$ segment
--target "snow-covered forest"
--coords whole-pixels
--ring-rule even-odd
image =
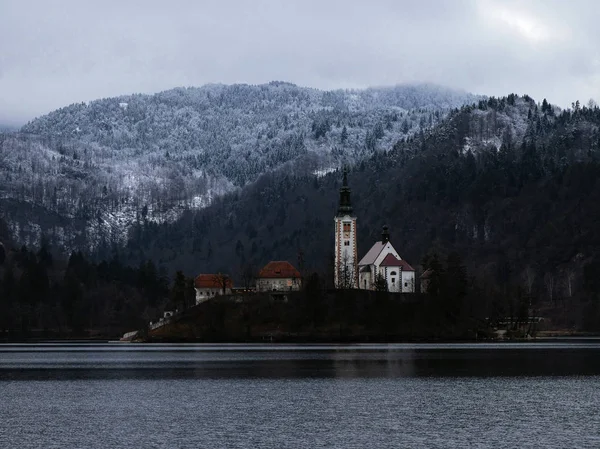
[[[282,82],[274,82],[264,85],[208,85],[198,88],[178,88],[152,95],[129,95],[67,106],[30,122],[18,132],[0,134],[0,200],[4,206],[0,210],[11,228],[14,240],[35,245],[43,235],[66,251],[80,248],[91,249],[125,241],[130,225],[143,220],[162,222],[177,219],[184,210],[205,207],[216,197],[243,187],[265,173],[282,169],[295,174],[323,174],[343,163],[357,163],[380,151],[388,151],[397,142],[419,134],[440,122],[452,109],[480,99],[474,95],[431,85],[411,85],[361,90],[320,91]]]

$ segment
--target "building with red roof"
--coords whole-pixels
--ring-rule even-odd
[[[381,241],[376,242],[358,264],[359,276],[359,288],[373,290],[377,289],[377,281],[381,280],[385,281],[388,291],[395,292],[411,293],[415,292],[415,271],[409,263],[401,258],[389,240],[389,232],[387,226],[384,226]]]
[[[233,284],[229,275],[219,273],[215,274],[199,274],[194,280],[194,286],[196,293],[196,304],[199,304],[211,297],[220,295],[231,294]]]
[[[257,291],[295,291],[300,289],[301,285],[301,277],[300,273],[293,265],[286,261],[271,261],[261,269],[257,277],[256,287]]]
[[[334,218],[335,228],[334,267],[334,284],[336,288],[341,289],[355,288],[373,290],[381,288],[383,281],[388,291],[408,293],[415,292],[415,271],[396,251],[390,241],[388,227],[384,226],[381,240],[376,242],[358,263],[357,236],[357,218],[354,214],[350,198],[351,191],[348,185],[348,169],[344,168],[338,211]]]

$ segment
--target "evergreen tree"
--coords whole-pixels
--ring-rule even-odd
[[[379,272],[376,277],[375,283],[375,287],[376,291],[381,292],[386,292],[388,291],[388,287],[387,282],[384,276]]]
[[[345,145],[347,141],[348,137],[348,133],[346,125],[344,125],[340,136],[340,143],[343,145]]]
[[[186,279],[182,271],[177,271],[174,278],[174,282],[171,290],[170,299],[172,306],[180,310],[185,309],[187,295],[186,297]]]
[[[433,253],[425,257],[422,263],[424,270],[429,270],[430,272],[427,289],[427,294],[437,298],[443,291],[445,275],[445,271],[437,253]]]
[[[193,307],[195,305],[196,301],[196,293],[194,285],[194,279],[192,278],[188,278],[186,279],[185,288],[185,295],[184,293],[185,301],[185,308]]]

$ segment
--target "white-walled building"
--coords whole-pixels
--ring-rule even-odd
[[[393,254],[389,253],[383,260],[379,266],[379,270],[386,282],[388,291],[393,292],[413,293],[415,290],[415,271],[405,260],[396,258]]]
[[[292,265],[286,261],[271,261],[259,272],[256,283],[256,289],[260,292],[287,291],[295,291],[300,290],[301,284],[301,273]]]
[[[389,234],[387,226],[384,226],[381,241],[376,242],[358,264],[359,278],[359,289],[376,290],[378,278],[385,281],[387,286],[387,291],[394,292],[411,293],[415,292],[415,270],[404,260],[399,255],[389,240]]]
[[[364,257],[358,263],[357,236],[357,218],[354,214],[350,199],[350,190],[348,186],[347,171],[344,167],[338,211],[334,219],[335,224],[334,273],[334,284],[336,288],[355,288],[371,290],[376,290],[378,281],[384,282],[388,291],[392,292],[411,293],[415,292],[415,271],[408,262],[402,259],[389,240],[389,234],[387,226],[383,227],[382,239],[374,244]]]
[[[347,171],[344,167],[343,174],[343,184],[340,190],[340,200],[338,210],[334,219],[335,225],[335,246],[334,285],[338,288],[358,288],[357,225],[357,220],[353,213],[350,197],[350,189],[347,182]]]
[[[196,305],[212,297],[224,294],[231,294],[232,288],[232,283],[231,279],[228,275],[217,273],[219,274],[201,274],[196,277],[194,281],[194,285],[196,293]]]

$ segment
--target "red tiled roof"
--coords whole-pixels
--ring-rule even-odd
[[[415,271],[406,261],[401,259],[397,259],[394,255],[390,253],[383,260],[380,265],[383,267],[387,266],[394,267],[401,267],[402,271]]]
[[[258,277],[261,278],[300,278],[300,274],[296,268],[287,261],[271,261],[259,272]]]
[[[223,288],[223,284],[222,279],[224,276],[226,279],[226,288],[232,288],[232,283],[231,279],[228,275],[222,274],[200,274],[195,278],[194,283],[195,288]]]

